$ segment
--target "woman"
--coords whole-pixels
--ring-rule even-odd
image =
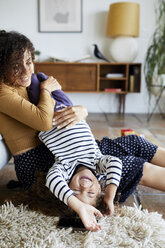
[[[37,106],[30,103],[27,93],[27,88],[31,82],[31,78],[34,68],[33,61],[34,63],[34,48],[29,39],[19,33],[0,31],[0,124],[0,132],[5,140],[14,158],[15,169],[18,178],[23,184],[25,188],[29,188],[34,180],[34,172],[38,169],[46,171],[51,167],[54,162],[54,157],[43,144],[42,145],[38,138],[38,131],[49,130],[52,126],[52,122],[54,111],[54,101],[51,97],[49,92],[51,92],[60,87],[57,81],[52,77],[50,77],[41,84],[41,91],[40,100]],[[71,125],[87,117],[87,112],[85,108],[81,106],[73,106],[62,112],[61,113],[58,118],[57,124],[63,122],[60,126]]]
[[[30,84],[33,70],[34,50],[32,43],[24,36],[19,33],[0,31],[0,124],[0,130],[10,150],[14,157],[15,170],[18,178],[23,184],[25,188],[29,188],[34,180],[34,174],[37,169],[47,172],[54,162],[54,157],[44,145],[38,140],[38,131],[45,131],[52,128],[52,122],[55,102],[51,97],[49,93],[60,87],[58,83],[53,77],[49,77],[48,79],[41,83],[40,89],[41,89],[39,104],[36,106],[30,103],[27,93],[27,88]],[[158,147],[135,135],[131,135],[126,137],[122,137],[112,140],[105,138],[98,143],[101,152],[105,155],[107,154],[118,157],[122,160],[123,164],[122,175],[119,187],[118,188],[116,197],[122,202],[134,191],[138,183],[154,188],[165,191],[165,163],[164,159],[165,155],[165,149]],[[55,120],[56,124],[61,127],[73,125],[83,119],[87,116],[86,109],[80,106],[70,107],[59,113]],[[100,228],[95,219],[92,224],[87,228],[90,230],[98,230]],[[94,207],[92,213],[101,216],[101,215]]]

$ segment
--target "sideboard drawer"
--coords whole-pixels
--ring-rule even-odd
[[[57,63],[59,64],[53,63],[36,63],[35,66],[35,71],[38,72],[44,72],[45,74],[54,76],[59,82],[61,85],[63,90],[66,91],[76,92],[85,91],[97,91],[97,65],[95,64],[84,64],[78,63],[80,64],[73,63],[75,64],[69,63]]]

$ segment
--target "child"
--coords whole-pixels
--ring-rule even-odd
[[[113,214],[114,208],[113,203],[117,188],[120,182],[122,167],[122,163],[118,158],[110,156],[103,156],[100,151],[97,145],[89,127],[85,121],[82,121],[70,128],[59,128],[55,126],[50,130],[38,133],[41,140],[55,156],[56,161],[47,174],[46,182],[46,186],[50,189],[53,194],[66,204],[70,206],[80,217],[85,227],[90,230],[97,230],[101,228],[96,221],[95,215],[102,217],[101,213],[91,205],[94,205],[101,192],[100,185],[98,181],[106,173],[106,183],[107,187],[105,197],[104,199],[107,205],[108,210],[107,214]],[[37,105],[39,100],[40,82],[46,80],[47,76],[41,72],[32,76],[32,82],[29,88],[28,94],[31,101],[32,102]],[[57,90],[52,93],[52,96],[55,100],[55,111],[68,106],[72,106],[71,102],[65,94],[61,90]]]

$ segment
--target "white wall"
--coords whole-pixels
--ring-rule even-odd
[[[106,24],[106,20],[109,7],[110,4],[116,2],[115,0],[83,0],[83,33],[42,33],[38,32],[38,5],[37,0],[0,0],[0,29],[4,29],[8,31],[13,30],[19,31],[29,37],[34,44],[35,48],[42,52],[42,60],[49,56],[65,57],[69,59],[80,57],[91,52],[92,44],[97,43],[101,51],[108,57],[108,48],[107,50],[109,39],[105,36]],[[140,4],[140,37],[138,38],[139,48],[138,56],[134,62],[139,62],[144,63],[145,54],[155,25],[155,16],[154,7],[157,0],[131,0],[132,2],[136,2]],[[116,112],[118,109],[118,96],[104,93],[105,94],[86,93],[88,94],[80,93],[70,93],[69,95],[75,104],[81,104],[86,106],[89,112]],[[148,110],[148,101],[143,72],[142,75],[142,85],[140,94],[128,94],[126,101],[126,112],[129,113],[135,112],[136,113],[146,113]],[[119,2],[124,2],[123,0]]]

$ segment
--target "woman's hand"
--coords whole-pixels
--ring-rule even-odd
[[[61,90],[61,86],[55,78],[51,76],[49,76],[48,79],[47,79],[41,83],[40,88],[41,90],[44,89],[48,90],[50,93],[56,90]]]
[[[85,120],[87,116],[88,115],[87,110],[84,106],[72,106],[56,111],[55,114],[54,119],[55,123],[59,129],[60,128],[64,127],[68,128],[83,120]]]

